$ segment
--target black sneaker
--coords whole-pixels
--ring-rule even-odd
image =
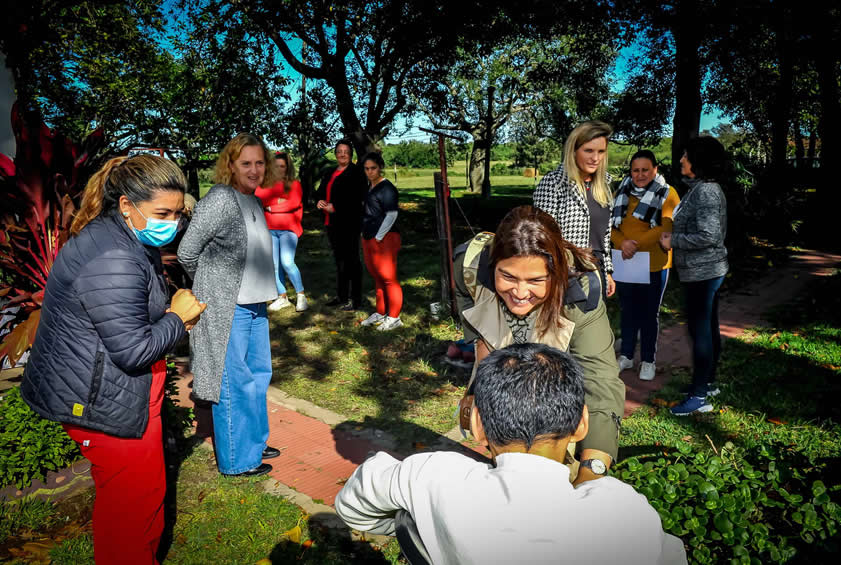
[[[345,304],[346,304],[347,300],[340,300],[339,298],[335,298],[326,303],[326,306],[333,307],[341,306]]]
[[[342,306],[341,305],[338,309],[342,311],[355,311],[359,309],[360,308],[360,304],[352,302],[353,301],[348,301],[347,303]]]

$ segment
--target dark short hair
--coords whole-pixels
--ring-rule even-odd
[[[630,163],[637,159],[648,159],[652,163],[653,167],[658,167],[658,162],[656,157],[652,151],[647,149],[642,149],[633,154],[630,160]]]
[[[377,164],[380,169],[385,169],[385,163],[381,154],[381,153],[375,151],[367,153],[361,161],[363,168],[365,162],[370,160]]]
[[[712,180],[721,181],[726,163],[726,151],[720,142],[709,135],[690,139],[687,143],[685,150],[687,158],[696,177],[703,180]]]
[[[479,364],[474,384],[474,402],[479,411],[487,438],[490,443],[499,446],[522,442],[529,448],[538,438],[561,439],[571,436],[576,430],[583,414],[584,394],[582,371],[579,365],[569,354],[543,344],[527,343],[513,345],[494,351]]]
[[[336,142],[334,149],[334,154],[340,145],[346,145],[350,150],[351,159],[354,154],[354,148],[352,142],[347,138],[343,138]]]

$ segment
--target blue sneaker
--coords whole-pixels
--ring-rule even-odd
[[[720,394],[721,390],[715,381],[708,384],[707,398],[710,398]],[[692,391],[693,388],[691,384],[689,384],[681,389],[680,391],[682,394],[689,395]]]
[[[685,400],[671,409],[671,413],[676,416],[684,416],[696,413],[705,413],[713,410],[713,406],[707,402],[706,397],[688,396]]]

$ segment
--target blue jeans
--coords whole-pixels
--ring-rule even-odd
[[[295,288],[296,293],[302,293],[304,289],[300,272],[294,261],[298,238],[294,232],[286,230],[269,230],[272,237],[273,255],[276,283],[277,289],[279,294],[286,294],[284,271]]]
[[[265,303],[236,305],[227,349],[219,402],[212,406],[214,432],[215,454],[219,471],[224,474],[238,474],[259,466],[269,433],[266,395],[272,373],[268,318]]]
[[[688,329],[693,342],[693,374],[690,395],[694,396],[705,397],[708,391],[709,383],[715,380],[716,367],[720,357],[722,347],[719,322],[719,291],[725,276],[715,278],[702,281],[684,283],[688,321]]]
[[[621,282],[616,283],[621,309],[621,354],[628,358],[633,360],[638,331],[640,334],[640,361],[654,363],[656,354],[659,329],[659,312],[669,275],[669,268],[650,273],[650,284],[644,284]]]

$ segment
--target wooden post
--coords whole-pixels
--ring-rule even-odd
[[[444,176],[441,172],[434,172],[434,179],[435,187],[436,225],[440,251],[441,275],[441,304],[448,307],[453,318],[457,319],[458,312],[456,307],[455,294],[455,281],[453,275],[453,257],[449,218],[449,189]]]
[[[434,172],[434,180],[436,200],[436,225],[440,248],[441,274],[441,304],[446,306],[454,320],[458,321],[458,313],[455,294],[455,282],[453,270],[453,251],[449,210],[450,189],[447,178],[447,167],[444,137],[456,138],[440,132],[419,128],[421,130],[438,136],[438,141],[440,172]]]

